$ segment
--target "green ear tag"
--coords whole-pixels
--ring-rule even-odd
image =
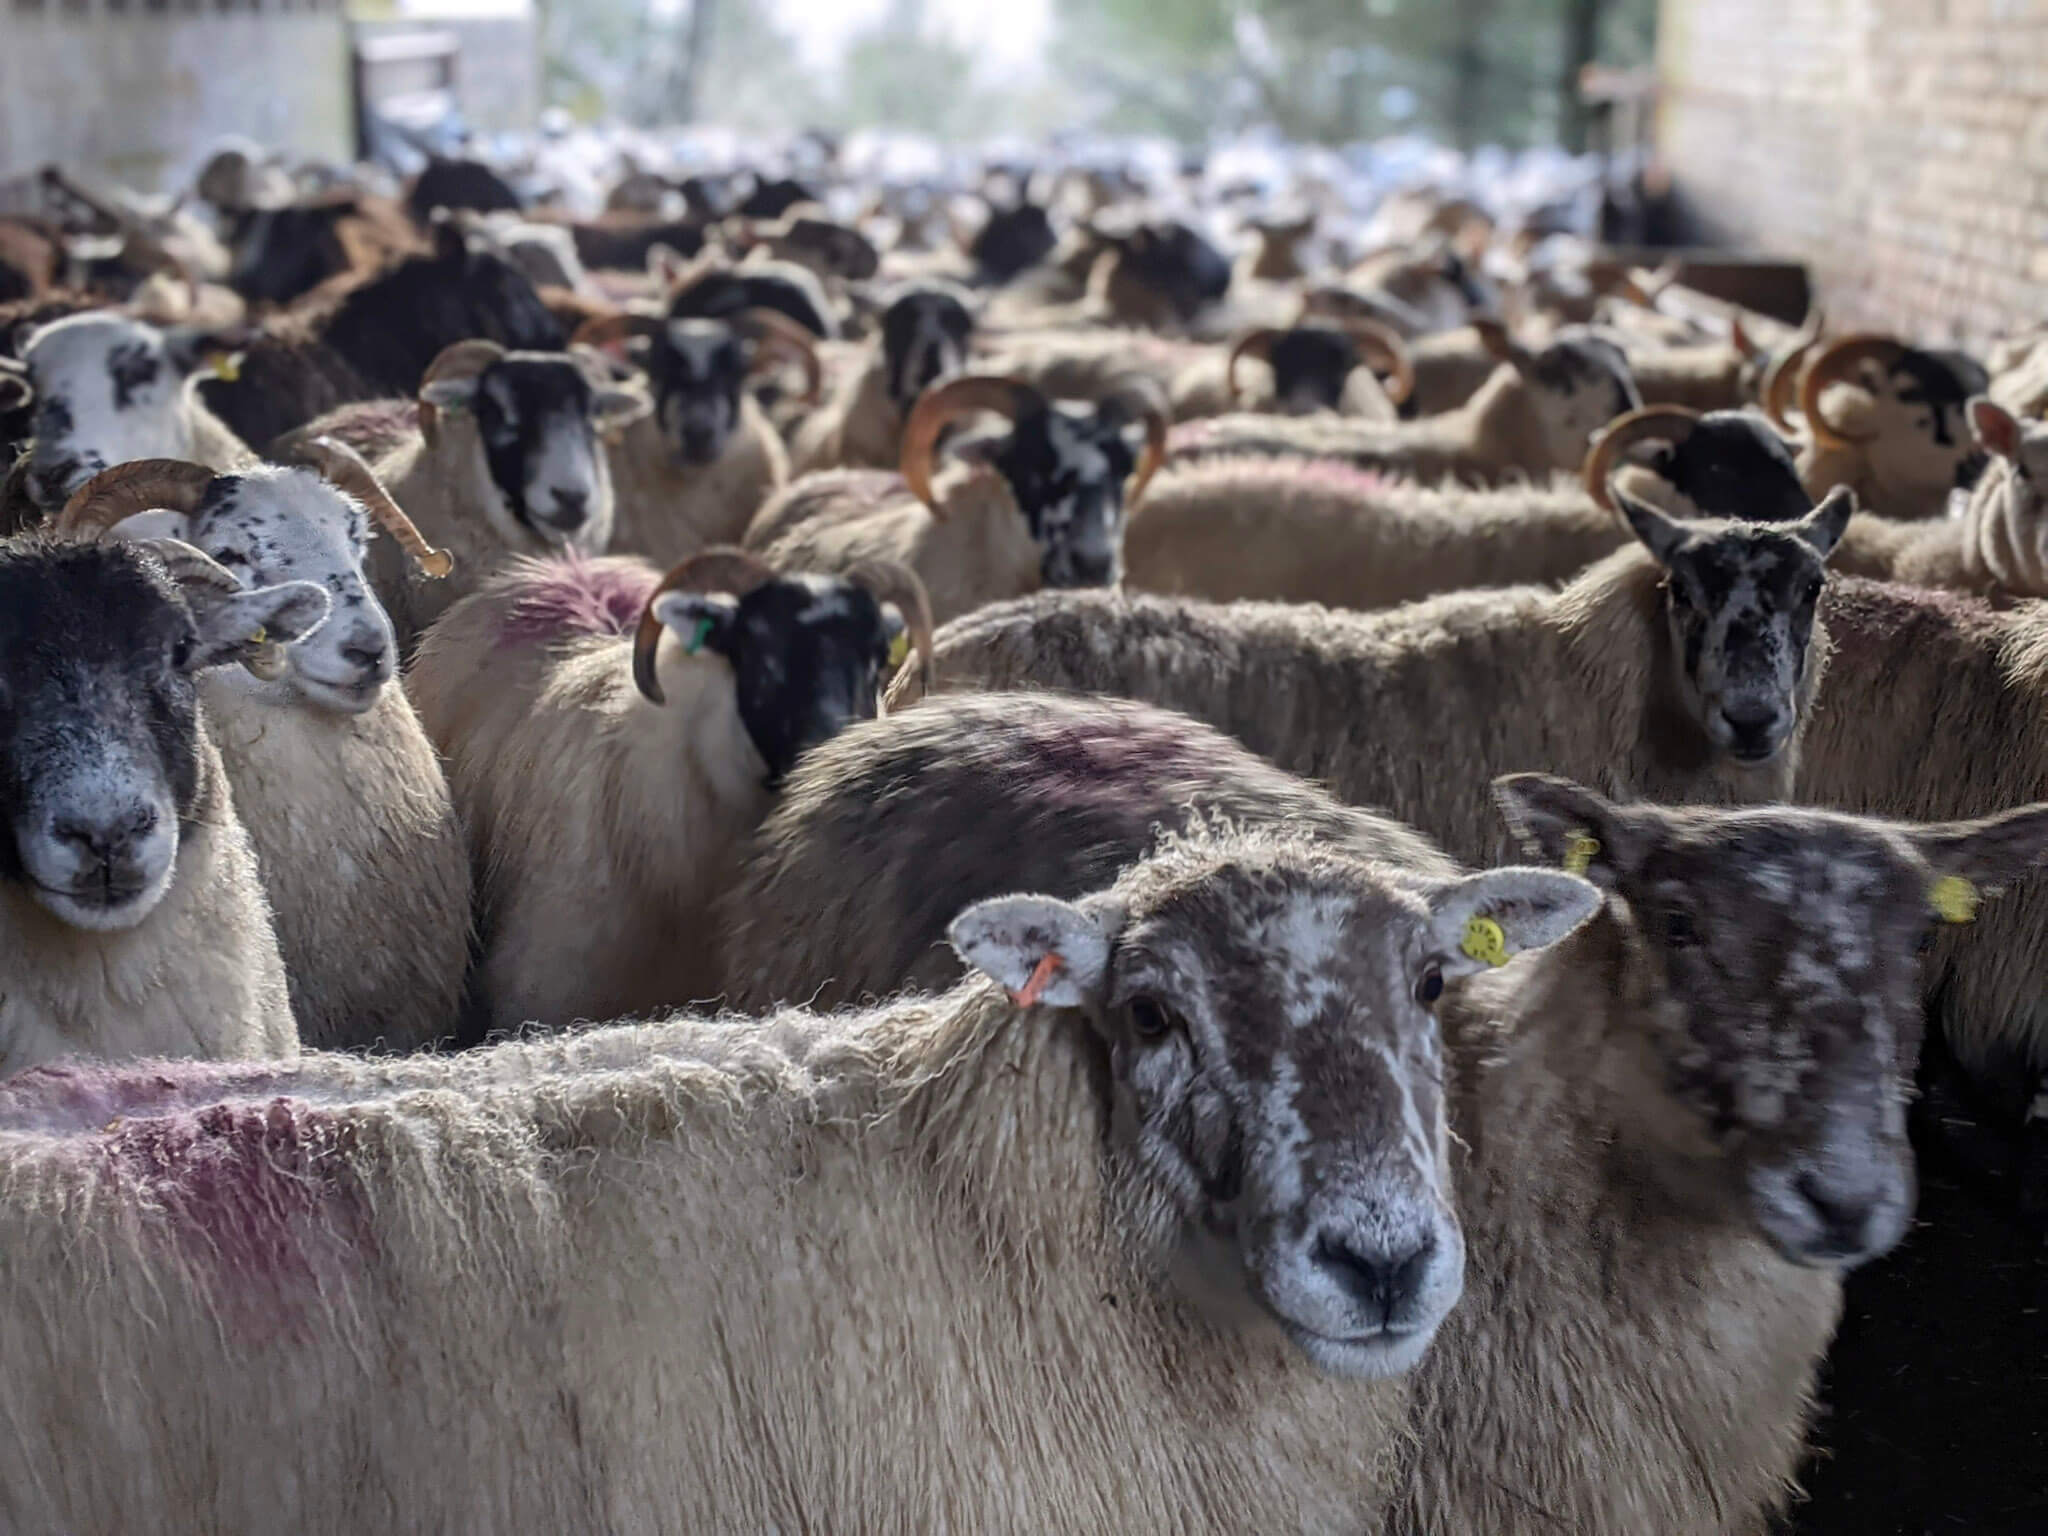
[[[908,655],[911,643],[907,632],[896,635],[892,640],[888,656],[888,664],[891,669],[900,668]]]
[[[698,620],[692,633],[684,643],[685,654],[694,656],[702,649],[714,626],[711,618],[705,617]]]
[[[1587,832],[1580,830],[1573,835],[1564,860],[1563,867],[1565,871],[1574,875],[1585,876],[1593,860],[1601,850],[1601,844]]]

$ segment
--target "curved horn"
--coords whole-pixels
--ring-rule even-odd
[[[317,470],[331,485],[353,496],[362,503],[374,522],[406,552],[425,576],[441,580],[453,572],[454,557],[446,551],[432,548],[358,452],[335,437],[323,436],[297,446],[295,453],[300,461]]]
[[[1824,325],[1824,315],[1819,306],[1814,306],[1789,347],[1773,356],[1760,382],[1759,401],[1766,415],[1783,432],[1796,433],[1798,428],[1791,415],[1803,362],[1820,339]]]
[[[1273,346],[1285,333],[1277,328],[1262,327],[1246,331],[1232,347],[1226,367],[1226,380],[1228,395],[1234,405],[1241,401],[1242,391],[1239,383],[1238,364],[1243,356],[1250,355],[1262,361],[1270,362]]]
[[[670,570],[650,594],[643,608],[633,638],[632,670],[637,691],[658,706],[666,702],[656,671],[656,654],[663,626],[654,613],[656,600],[673,591],[726,592],[742,598],[775,577],[774,570],[754,554],[731,546],[715,546],[688,558]]]
[[[1149,376],[1134,373],[1116,381],[1104,402],[1119,406],[1144,423],[1145,440],[1125,493],[1125,515],[1136,507],[1149,483],[1165,462],[1170,418],[1163,389]]]
[[[822,384],[822,366],[810,332],[780,311],[763,307],[753,307],[740,312],[732,320],[733,327],[755,344],[757,357],[763,358],[778,354],[802,366],[806,379],[805,402],[815,402],[819,397]]]
[[[1387,368],[1389,376],[1383,383],[1389,402],[1398,407],[1412,395],[1415,379],[1414,363],[1406,343],[1394,329],[1375,319],[1362,315],[1343,316],[1341,326],[1370,366],[1376,350]]]
[[[873,559],[856,562],[844,574],[846,579],[862,586],[879,601],[894,602],[903,617],[917,662],[921,688],[929,692],[934,675],[934,623],[927,590],[915,571],[906,565],[892,560]]]
[[[197,510],[216,475],[212,469],[188,461],[165,458],[133,461],[99,472],[71,495],[55,521],[54,530],[65,537],[96,537],[130,515],[154,509],[170,509],[189,516]]]
[[[470,339],[451,344],[436,355],[422,376],[418,388],[417,421],[429,448],[437,444],[440,413],[438,407],[423,397],[428,384],[444,380],[474,379],[506,355],[506,349],[496,342],[483,339]]]
[[[917,400],[904,427],[898,467],[915,497],[938,517],[945,516],[932,487],[933,451],[942,430],[957,418],[983,411],[997,412],[1013,420],[1029,410],[1045,408],[1044,397],[1030,384],[997,375],[975,374],[960,376],[928,388]]]
[[[1822,392],[1866,361],[1893,362],[1905,354],[1907,348],[1892,337],[1868,333],[1859,333],[1837,339],[1812,356],[1801,379],[1798,396],[1800,407],[1815,441],[1846,445],[1868,440],[1872,434],[1854,436],[1826,419],[1819,410]]]
[[[571,338],[571,346],[588,346],[602,349],[616,342],[639,336],[654,336],[662,330],[664,323],[659,317],[629,312],[618,312],[593,317],[581,323]]]
[[[1685,441],[1696,427],[1700,413],[1687,407],[1666,404],[1643,407],[1618,417],[1598,434],[1583,464],[1583,481],[1589,494],[1598,506],[1611,513],[1617,510],[1607,482],[1622,451],[1645,440]]]
[[[0,411],[11,411],[26,405],[34,396],[33,385],[26,372],[26,368],[10,358],[0,357]]]

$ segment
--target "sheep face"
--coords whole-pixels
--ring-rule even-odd
[[[749,371],[748,347],[730,326],[718,320],[670,320],[661,336],[654,341],[649,356],[657,419],[683,465],[710,465],[722,455],[739,425],[741,392]]]
[[[1064,588],[1114,585],[1120,579],[1125,485],[1137,462],[1123,407],[1112,400],[1093,407],[1064,403],[1020,414],[1011,431],[999,438],[963,446],[963,455],[984,459],[1002,475],[1041,550],[1041,577],[1047,587]]]
[[[1799,476],[1797,461],[1789,445],[1758,414],[1729,411],[1704,414],[1682,440],[1654,452],[1646,462],[1703,516],[1768,522],[1797,521],[1813,508]]]
[[[615,386],[596,388],[575,361],[560,354],[512,352],[472,377],[435,380],[422,388],[421,397],[438,408],[467,411],[476,424],[472,484],[485,488],[482,500],[494,532],[512,548],[526,547],[529,540],[574,553],[599,554],[610,544],[615,502],[608,464],[598,434],[619,429],[647,411],[647,401],[635,391]]]
[[[90,311],[49,324],[28,335],[20,349],[38,401],[30,469],[30,494],[46,514],[54,515],[73,491],[104,468],[138,459],[194,457],[194,421],[185,386],[203,367],[203,337],[185,329],[166,331],[122,315]]]
[[[1977,441],[1992,459],[1972,496],[1971,514],[1976,518],[1978,552],[1992,576],[2010,593],[2034,595],[2048,593],[2048,506],[2044,506],[2041,487],[2048,482],[2048,424],[2018,419],[1985,397],[1976,397],[1969,404],[1971,427]]]
[[[1137,865],[1113,889],[1073,903],[1044,896],[1003,897],[968,908],[948,932],[964,961],[1001,982],[1017,1000],[1081,1009],[1107,1048],[1112,1099],[1111,1156],[1143,1243],[1196,1297],[1272,1318],[1313,1362],[1335,1375],[1386,1377],[1414,1366],[1462,1290],[1463,1241],[1451,1201],[1440,1039],[1433,1011],[1447,979],[1477,969],[1466,936],[1480,923],[1510,952],[1551,943],[1596,911],[1597,892],[1568,875],[1514,869],[1434,883],[1301,845],[1211,844],[1198,838]]]
[[[1272,345],[1270,363],[1275,383],[1274,410],[1281,414],[1304,414],[1340,408],[1348,378],[1360,360],[1356,346],[1344,332],[1326,327],[1299,326],[1282,333]]]
[[[191,516],[169,511],[141,512],[114,526],[115,535],[131,539],[174,538],[195,546],[252,589],[287,582],[310,582],[324,589],[332,599],[329,619],[286,651],[291,687],[316,708],[354,715],[371,710],[394,673],[397,648],[392,622],[362,575],[370,531],[361,503],[307,469],[269,467],[215,478]]]
[[[973,327],[972,314],[956,295],[938,288],[921,288],[896,298],[884,311],[881,324],[883,355],[889,396],[900,409],[907,411],[926,388],[963,370]]]
[[[1968,919],[1979,886],[2000,885],[2036,866],[2048,851],[2048,810],[2038,806],[1973,823],[1913,827],[1824,812],[1768,807],[1733,811],[1612,804],[1578,785],[1538,775],[1515,775],[1497,787],[1506,816],[1532,850],[1559,861],[1592,838],[1588,876],[1625,902],[1635,930],[1629,941],[1650,979],[1640,1039],[1620,1040],[1603,1072],[1642,1112],[1638,1121],[1672,1179],[1696,1197],[1725,1202],[1792,1263],[1845,1267],[1882,1255],[1903,1235],[1914,1203],[1914,1170],[1904,1113],[1921,1041],[1924,993],[1920,956],[1939,921]]]
[[[969,243],[968,254],[977,267],[993,282],[1007,283],[1050,256],[1059,242],[1046,209],[1025,201],[1014,207],[994,210]]]
[[[767,581],[746,594],[674,592],[655,599],[653,614],[681,640],[686,655],[711,650],[730,663],[739,716],[766,767],[765,785],[776,790],[804,752],[836,735],[848,723],[877,716],[879,678],[905,625],[901,613],[854,582],[834,577],[795,575]]]
[[[1816,605],[1824,584],[1825,562],[1845,531],[1854,501],[1847,489],[1839,489],[1800,522],[1782,525],[1679,522],[1617,490],[1617,500],[1638,537],[1668,574],[1662,595],[1678,698],[1712,748],[1747,766],[1773,761],[1793,735],[1817,681],[1808,663]]]
[[[1232,277],[1230,263],[1214,245],[1194,229],[1178,220],[1144,225],[1116,241],[1121,251],[1123,272],[1166,301],[1176,315],[1186,321],[1227,294]]]
[[[1842,414],[1852,420],[1874,484],[1922,492],[1937,498],[1947,490],[1971,486],[1985,466],[1985,456],[1971,434],[1966,402],[1988,389],[1988,376],[1982,366],[1963,354],[1906,348],[1886,367],[1867,363],[1863,375],[1867,398]]]
[[[0,547],[0,798],[9,815],[0,845],[0,876],[24,886],[37,904],[66,925],[97,931],[125,929],[143,921],[171,886],[183,826],[201,809],[200,726],[194,677],[200,669],[240,658],[259,630],[286,641],[317,625],[328,609],[324,592],[303,582],[242,592],[217,568],[180,589],[151,554],[122,543],[53,545],[25,539]]]
[[[1642,406],[1641,397],[1620,347],[1585,330],[1568,329],[1539,352],[1529,353],[1518,347],[1512,360],[1528,389],[1548,468],[1573,470],[1583,462],[1591,438],[1613,418]]]

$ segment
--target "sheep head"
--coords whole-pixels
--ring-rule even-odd
[[[1959,354],[1909,347],[1885,335],[1857,334],[1837,339],[1812,355],[1800,383],[1799,399],[1816,451],[1853,452],[1867,467],[1867,485],[1919,515],[1939,515],[1947,492],[1973,483],[1984,462],[1965,425],[1967,401],[1988,388],[1989,378],[1980,364]]]
[[[1414,383],[1413,363],[1405,344],[1391,328],[1356,315],[1335,326],[1300,324],[1288,329],[1262,328],[1246,332],[1233,346],[1226,365],[1226,380],[1233,405],[1243,401],[1238,372],[1239,359],[1250,356],[1266,363],[1274,372],[1274,398],[1280,409],[1291,412],[1336,409],[1341,405],[1344,388],[1352,370],[1365,362],[1381,377],[1389,403],[1397,407],[1409,397]]]
[[[1485,347],[1517,379],[1537,436],[1523,467],[1532,470],[1578,470],[1593,436],[1615,418],[1640,407],[1643,403],[1624,353],[1614,343],[1582,327],[1566,327],[1538,351],[1518,343],[1504,325],[1491,319],[1473,322]]]

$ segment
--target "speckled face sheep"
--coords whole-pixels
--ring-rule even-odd
[[[53,516],[76,489],[101,470],[128,461],[151,458],[200,459],[223,471],[253,457],[199,403],[191,387],[197,379],[212,376],[211,350],[203,334],[186,330],[166,331],[117,313],[92,311],[40,327],[17,344],[38,401],[29,477],[30,494],[44,514]]]
[[[1865,509],[1904,520],[1944,516],[1950,491],[1969,488],[1983,468],[1984,455],[1971,436],[1966,417],[1966,401],[1987,391],[1988,373],[1963,353],[1924,351],[1882,336],[1854,335],[1830,343],[1812,356],[1800,381],[1799,400],[1811,438],[1801,456],[1801,469],[1810,493],[1819,496],[1837,484],[1852,485]]]

